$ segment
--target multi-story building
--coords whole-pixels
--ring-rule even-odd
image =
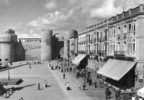
[[[71,56],[73,58],[74,55],[75,57],[78,53],[78,32],[77,31],[73,29],[74,30],[69,31],[69,35],[65,38],[64,43],[64,57],[65,59],[69,59]]]
[[[85,31],[80,33],[79,35],[78,46],[79,50],[77,51],[81,52],[82,51],[87,53],[88,54],[106,56],[113,56],[117,54],[126,55],[124,56],[132,57],[136,58],[138,60],[142,60],[144,57],[142,56],[143,54],[142,45],[140,45],[143,40],[143,31],[144,5],[141,5],[133,9],[131,9],[118,15],[114,16],[110,18],[100,22],[94,25],[91,25],[85,29]]]
[[[25,59],[28,60],[40,60],[41,56],[41,38],[19,38],[21,41],[26,53],[25,54]]]
[[[51,36],[48,35],[50,35],[48,31],[45,33],[44,34],[43,38],[19,38],[21,41],[23,46],[26,51],[26,60],[41,60],[41,56],[43,60],[45,57],[46,61],[48,58],[55,59],[60,57],[60,50],[63,46],[64,45],[63,41],[59,41],[59,38],[55,35],[51,34]],[[48,48],[47,46],[48,44]]]
[[[79,34],[78,39],[78,53],[84,53],[90,55],[91,60],[92,59],[99,58],[103,61],[108,57],[112,57],[115,58],[119,56],[130,60],[136,62],[136,73],[137,71],[139,75],[138,76],[144,75],[144,44],[143,46],[144,40],[144,33],[143,35],[144,29],[144,4],[142,4],[138,6],[138,7],[130,9],[110,18],[108,18],[104,20],[93,25],[91,25],[85,28],[85,30]]]
[[[41,48],[41,38],[19,38],[21,41],[26,51],[27,50],[32,49]]]

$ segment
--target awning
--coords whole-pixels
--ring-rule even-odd
[[[144,87],[142,88],[137,91],[137,95],[144,98]]]
[[[72,63],[76,65],[79,65],[82,60],[88,55],[85,54],[80,54],[73,59],[75,60],[72,60]]]
[[[118,81],[131,69],[133,68],[133,66],[137,63],[135,62],[122,60],[110,59],[103,65],[104,66],[100,69],[99,69],[97,73],[112,79]]]

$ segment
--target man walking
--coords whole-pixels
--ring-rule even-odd
[[[109,87],[107,87],[105,91],[106,100],[110,100],[111,98],[111,92]]]

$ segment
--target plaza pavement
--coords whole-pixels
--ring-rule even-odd
[[[80,89],[80,86],[82,86],[82,80],[80,80],[76,79],[76,78],[73,73],[65,73],[66,75],[66,79],[63,79],[62,75],[63,73],[58,70],[50,70],[53,75],[56,79],[57,81],[60,85],[60,86],[66,95],[68,96],[69,100],[105,100],[105,95],[104,90],[106,89],[102,88],[97,88],[91,87],[87,87],[87,90],[84,90]],[[71,91],[67,91],[66,89],[66,85],[65,85],[68,81],[70,85],[70,86],[72,89]]]
[[[104,89],[102,88],[93,88],[89,87],[88,90],[82,90],[78,87],[82,84],[80,80],[78,80],[70,73],[66,73],[66,79],[63,79],[62,77],[62,73],[58,70],[51,70],[48,66],[48,64],[40,64],[38,65],[32,65],[31,68],[27,65],[13,69],[10,70],[11,78],[23,78],[24,82],[21,84],[17,86],[12,86],[14,87],[17,87],[17,91],[16,91],[8,98],[0,97],[0,100],[19,100],[21,96],[22,98],[23,96],[24,100],[105,100]],[[0,72],[0,78],[7,78],[7,71],[3,71],[5,72]],[[66,89],[66,82],[69,82],[70,86],[71,86],[72,90],[68,91]],[[50,87],[46,88],[43,87],[45,79],[50,85]],[[39,82],[41,84],[42,88],[41,90],[37,90],[37,83]],[[11,86],[9,86],[9,87],[13,87]]]
[[[48,69],[46,65],[40,64],[42,65],[32,65],[32,66],[31,70],[28,65],[14,69],[11,69],[10,72],[11,78],[23,78],[24,82],[21,84],[17,86],[7,86],[10,87],[15,87],[18,89],[8,98],[0,97],[0,100],[19,100],[22,96],[24,100],[68,100],[66,95],[64,94],[62,90],[57,83],[57,82]],[[5,72],[0,72],[0,78],[7,78],[7,71],[3,71]],[[44,83],[45,80],[49,81],[50,87],[46,88],[42,87]],[[37,83],[40,82],[42,88],[41,90],[37,90]]]

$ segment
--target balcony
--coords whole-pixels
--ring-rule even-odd
[[[125,51],[114,51],[114,56],[125,56]]]

